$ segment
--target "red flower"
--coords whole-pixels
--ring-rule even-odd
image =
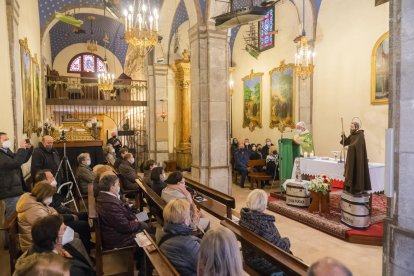
[[[328,181],[325,177],[324,182],[324,183],[328,183]]]
[[[326,175],[321,176],[325,179],[326,179]]]

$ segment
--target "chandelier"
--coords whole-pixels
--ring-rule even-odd
[[[296,52],[295,57],[295,72],[303,81],[312,75],[314,70],[314,66],[313,61],[315,54],[312,48],[308,43],[306,36],[305,27],[305,11],[304,0],[303,1],[303,24],[302,34],[299,38],[299,45]],[[296,38],[295,41],[296,43]]]
[[[98,76],[98,89],[100,90],[107,91],[111,91],[113,90],[114,82],[114,74],[109,74],[111,73],[103,72],[105,73],[100,73]]]
[[[128,45],[133,46],[137,50],[138,54],[141,58],[145,57],[153,48],[158,42],[158,19],[159,17],[157,9],[152,10],[150,4],[150,0],[133,0],[133,5],[130,5],[128,9],[124,11],[125,21],[125,40]]]
[[[93,21],[96,19],[95,16],[89,16],[87,17],[90,22],[91,34],[91,39],[86,41],[86,47],[89,52],[96,52],[98,49],[98,45],[97,41],[93,39]]]

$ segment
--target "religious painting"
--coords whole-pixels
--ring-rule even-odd
[[[371,63],[371,104],[388,104],[389,92],[389,32],[387,32],[379,38],[374,47],[372,52]]]
[[[22,94],[23,104],[22,108],[23,112],[23,132],[27,134],[28,137],[30,137],[32,132],[33,126],[33,122],[32,118],[33,114],[32,107],[32,88],[33,90],[32,83],[32,61],[26,37],[25,39],[19,41],[20,45],[21,65],[22,87]]]
[[[32,61],[33,74],[33,127],[33,131],[38,133],[39,136],[42,126],[42,101],[40,87],[40,68],[37,59],[36,54]]]
[[[257,127],[262,128],[262,106],[261,101],[262,83],[262,79],[263,73],[254,73],[251,69],[251,73],[242,79],[243,83],[243,128],[248,127],[252,131]]]
[[[270,76],[270,105],[271,109],[270,116],[270,128],[276,127],[280,129],[284,129],[284,127],[294,127],[295,119],[294,117],[295,113],[295,92],[294,81],[295,77],[294,72],[294,64],[286,64],[283,60],[278,67],[273,69],[269,72]]]

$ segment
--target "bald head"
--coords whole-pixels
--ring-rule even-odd
[[[335,259],[328,257],[326,257],[322,259],[313,264],[312,264],[307,273],[308,276],[322,276],[326,275],[345,276],[352,276],[352,272],[341,263]]]

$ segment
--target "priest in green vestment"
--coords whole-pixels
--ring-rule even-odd
[[[296,124],[294,139],[295,143],[300,145],[301,151],[301,155],[305,155],[305,151],[308,154],[313,154],[314,150],[313,139],[312,135],[306,127],[305,123],[302,121]]]

